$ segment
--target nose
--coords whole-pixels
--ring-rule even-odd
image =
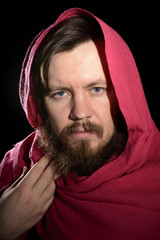
[[[75,121],[76,120],[82,120],[87,119],[92,117],[92,110],[91,103],[87,97],[88,96],[82,95],[84,94],[81,94],[74,96],[72,100],[72,104],[70,113],[69,117],[70,119]]]

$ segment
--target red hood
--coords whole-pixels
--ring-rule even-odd
[[[26,55],[23,65],[21,73],[20,86],[20,98],[22,106],[31,125],[36,128],[37,124],[41,124],[41,118],[38,113],[35,106],[30,90],[31,79],[30,78],[30,72],[32,64],[33,59],[36,51],[39,45],[47,33],[53,28],[60,22],[65,19],[71,17],[75,15],[79,15],[84,14],[89,15],[96,19],[100,25],[104,35],[105,43],[105,50],[109,68],[111,79],[115,88],[116,94],[119,102],[120,108],[127,122],[128,128],[137,129],[137,127],[141,129],[148,130],[150,126],[151,119],[146,101],[142,87],[138,71],[135,62],[131,53],[128,47],[121,37],[110,27],[105,23],[90,13],[88,11],[76,8],[68,10],[61,14],[57,21],[46,29],[39,33],[30,46]]]
[[[36,50],[46,34],[57,24],[63,20],[72,16],[85,14],[91,16],[97,20],[103,32],[105,41],[105,51],[112,83],[113,83],[121,111],[126,121],[128,128],[129,138],[127,148],[134,144],[132,155],[130,157],[130,162],[132,166],[130,170],[142,166],[146,160],[150,158],[149,156],[153,157],[153,153],[160,140],[159,133],[151,117],[145,97],[140,78],[133,56],[128,47],[121,37],[109,26],[97,17],[85,10],[77,8],[73,8],[68,10],[61,14],[57,21],[46,29],[39,33],[37,37],[33,41],[29,48],[24,61],[21,74],[20,85],[20,98],[22,106],[31,125],[36,128],[38,124],[41,124],[41,118],[37,111],[30,89],[31,82],[30,73],[32,63]],[[150,148],[153,143],[154,142],[154,149]],[[153,138],[155,138],[155,143],[154,141]]]
[[[114,86],[121,111],[127,123],[129,138],[124,152],[113,161],[105,165],[88,177],[68,176],[64,184],[62,177],[57,179],[56,183],[57,185],[55,199],[38,227],[42,239],[89,240],[106,239],[113,240],[118,239],[129,240],[149,240],[160,239],[160,135],[150,115],[142,87],[139,74],[133,57],[127,45],[117,33],[105,23],[88,12],[81,9],[70,9],[62,14],[56,22],[47,29],[43,31],[35,38],[30,46],[23,64],[20,85],[20,96],[21,102],[28,119],[32,126],[36,128],[37,124],[41,124],[41,119],[36,109],[30,90],[31,81],[30,76],[30,72],[33,58],[37,48],[44,37],[56,24],[66,18],[79,14],[88,14],[97,20],[101,27],[104,34],[105,44],[105,49],[110,75]],[[38,134],[38,130],[33,134],[23,141],[15,146],[13,150],[8,153],[3,161],[0,173],[0,182],[3,188],[19,176],[22,167],[31,161],[31,165],[41,157],[43,153],[38,151],[36,140]]]

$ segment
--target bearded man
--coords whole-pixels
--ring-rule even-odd
[[[160,135],[150,115],[135,62],[129,49],[122,39],[115,31],[102,21],[87,11],[75,8],[64,12],[53,25],[40,33],[33,41],[27,53],[23,64],[20,82],[20,97],[22,106],[31,125],[35,128],[35,132],[19,143],[10,151],[6,155],[2,162],[0,175],[2,196],[0,200],[1,217],[0,222],[3,227],[0,231],[0,239],[25,239],[33,237],[33,229],[37,231],[42,239],[74,239],[78,240],[117,239],[127,240],[132,239],[160,239],[160,176],[159,172],[160,166]]]

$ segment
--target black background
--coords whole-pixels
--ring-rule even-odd
[[[40,1],[37,6],[35,2],[30,3],[27,1],[16,6],[8,3],[1,6],[0,24],[1,28],[0,56],[1,60],[1,82],[0,80],[1,90],[0,98],[1,106],[1,113],[0,117],[1,121],[0,136],[0,161],[6,152],[17,142],[24,138],[33,131],[33,130],[26,118],[19,101],[18,88],[21,66],[28,47],[35,36],[43,29],[47,27],[54,22],[61,13],[65,10],[72,7],[80,7],[88,10],[103,20],[116,30],[128,44],[133,54],[139,70],[151,114],[158,128],[160,128],[160,124],[159,77],[159,35],[159,6],[149,4],[144,6],[130,3],[128,5],[122,6],[108,6],[107,1],[101,0],[92,2],[88,1],[65,1],[59,0],[57,1],[45,2]]]

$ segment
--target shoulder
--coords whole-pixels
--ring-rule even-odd
[[[19,142],[10,150],[6,153],[0,165],[0,192],[4,190],[10,185],[11,185],[14,180],[20,175],[22,167],[24,166],[28,166],[30,163],[29,153],[35,136],[35,132],[34,132],[31,134],[23,140]]]

